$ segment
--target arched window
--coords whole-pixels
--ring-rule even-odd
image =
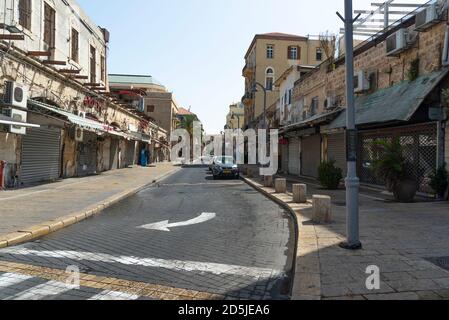
[[[273,89],[274,79],[274,69],[270,67],[266,69],[266,75],[265,88],[270,91],[274,90]]]

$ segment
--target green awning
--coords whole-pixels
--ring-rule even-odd
[[[374,93],[357,97],[355,102],[356,112],[356,126],[362,125],[380,123],[385,123],[399,121],[409,121],[416,112],[426,98],[449,72],[449,68],[445,68],[427,75],[421,76],[414,81],[404,81],[391,87],[379,90]],[[342,128],[346,128],[346,109],[328,127],[329,130]]]

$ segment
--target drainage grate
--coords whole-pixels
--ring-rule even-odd
[[[427,258],[426,260],[447,271],[449,271],[449,257],[439,257],[435,258]]]

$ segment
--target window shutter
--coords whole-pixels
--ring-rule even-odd
[[[301,47],[299,46],[297,46],[297,60],[300,60],[301,58]]]
[[[289,46],[288,45],[287,55],[287,59],[290,59],[291,57],[291,48],[293,47]]]

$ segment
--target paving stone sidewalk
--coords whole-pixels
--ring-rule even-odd
[[[374,299],[408,300],[441,299],[449,299],[449,202],[419,202],[411,204],[401,204],[390,201],[386,194],[378,191],[377,196],[371,192],[360,192],[360,234],[364,249],[359,251],[348,251],[340,248],[338,244],[345,240],[346,226],[345,190],[331,191],[322,190],[316,185],[307,180],[309,197],[315,194],[324,194],[332,196],[333,223],[329,225],[317,225],[311,222],[312,214],[311,203],[303,205],[293,204],[291,194],[275,194],[273,189],[261,187],[261,180],[252,178],[250,182],[255,183],[255,187],[278,201],[283,201],[295,211],[298,222],[298,245],[295,280],[292,299],[354,299],[359,300]],[[366,284],[368,276],[367,271],[368,266],[377,266],[380,270],[380,290],[368,290]],[[289,184],[299,181],[290,179]],[[443,268],[444,263],[447,269]]]
[[[40,224],[46,221],[54,220],[70,214],[94,209],[103,203],[107,203],[120,196],[124,196],[161,178],[179,169],[169,163],[162,163],[152,167],[134,167],[106,172],[100,175],[82,178],[66,179],[59,182],[15,190],[0,191],[0,240],[6,234],[18,231],[25,228]]]

